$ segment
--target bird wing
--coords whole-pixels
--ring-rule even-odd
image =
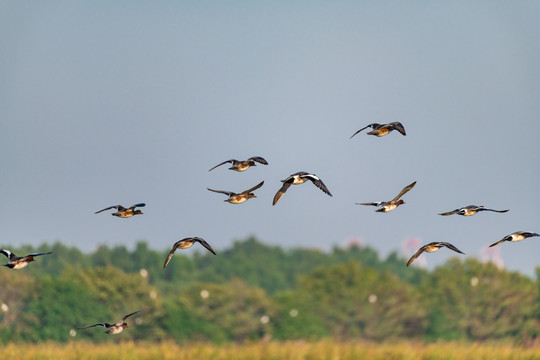
[[[136,311],[126,315],[119,320],[117,324],[120,323],[120,324],[124,322],[127,318],[143,310],[139,310],[137,311]]]
[[[465,254],[453,245],[447,242],[439,242],[438,245],[441,245],[446,247],[456,252],[463,254]]]
[[[282,187],[278,190],[273,199],[273,201],[272,205],[275,205],[281,198],[287,190],[291,185],[291,182],[287,182],[288,179],[284,180]]]
[[[101,210],[100,210],[94,213],[97,214],[107,210],[115,208],[115,209],[120,210],[124,208],[120,205],[116,205],[114,206],[110,206]]]
[[[312,183],[320,189],[325,193],[330,196],[332,196],[332,195],[320,178],[313,174],[305,174],[307,175],[302,175],[302,177],[305,177],[312,181]]]
[[[236,193],[229,191],[215,190],[208,188],[207,189],[207,190],[218,193],[222,193],[227,195],[230,196],[236,195]]]
[[[368,125],[363,128],[362,128],[354,133],[350,138],[350,139],[360,132],[366,129],[367,128],[371,127],[371,126],[375,124],[371,124],[369,125]]]
[[[511,236],[509,235],[510,236],[506,236],[502,239],[490,245],[489,246],[489,247],[493,247],[504,242],[509,240]]]
[[[448,212],[440,213],[439,214],[439,215],[446,216],[452,215],[458,213],[460,209],[456,209]]]
[[[105,323],[97,323],[99,324],[95,324],[82,327],[78,327],[77,329],[84,329],[93,327],[98,326],[102,326],[108,328],[112,326],[111,324]]]
[[[133,205],[128,209],[135,209],[137,207],[145,207],[146,204],[144,203],[140,203]]]
[[[412,189],[415,186],[416,182],[415,180],[414,182],[410,184],[401,190],[401,192],[391,201],[396,201],[406,193]]]
[[[194,237],[193,240],[198,242],[212,253],[215,255],[216,255],[215,251],[212,248],[209,243],[208,243],[203,239],[198,237]]]
[[[361,205],[376,206],[378,206],[382,204],[382,202],[372,202],[368,203],[356,203],[354,204]]]
[[[42,253],[34,253],[26,255],[28,256],[34,256],[32,257],[38,256],[50,254],[53,252],[51,251],[52,252]]]
[[[264,181],[262,181],[262,182],[251,188],[242,192],[242,194],[247,194],[261,187],[264,183]]]
[[[12,260],[16,258],[16,255],[10,251],[8,250],[1,249],[0,252],[1,253],[6,256],[9,260]]]
[[[210,171],[224,164],[228,163],[232,163],[232,162],[237,160],[231,159],[226,161],[225,161],[213,167],[208,171]]]
[[[268,163],[264,158],[257,156],[253,157],[252,157],[248,159],[249,160],[247,161],[252,160],[261,164],[268,165]]]
[[[480,208],[479,211],[490,211],[500,213],[505,213],[509,211],[509,209],[503,210],[497,210],[485,208]]]
[[[175,252],[178,247],[178,243],[180,242],[178,242],[174,244],[173,247],[167,256],[166,260],[165,260],[163,268],[165,268],[170,261],[173,256]]]
[[[406,266],[408,266],[418,258],[425,250],[429,245],[430,244],[422,246],[410,259],[409,259]]]
[[[403,126],[400,122],[393,122],[388,125],[391,125],[393,129],[398,131],[403,135],[405,136],[406,134],[405,130]]]

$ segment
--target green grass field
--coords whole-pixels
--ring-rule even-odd
[[[440,343],[426,344],[406,342],[381,344],[362,342],[351,342],[341,343],[328,340],[314,342],[277,342],[217,345],[198,343],[180,345],[172,342],[150,343],[119,342],[115,344],[104,344],[100,345],[84,342],[73,342],[66,344],[49,343],[35,344],[10,344],[0,348],[0,359],[118,359],[177,359],[188,360],[197,359],[228,360],[233,359],[244,360],[336,360],[340,359],[363,360],[383,360],[402,359],[406,360],[431,359],[437,360],[462,359],[478,360],[483,359],[540,359],[540,348],[523,348],[510,345],[455,343]]]

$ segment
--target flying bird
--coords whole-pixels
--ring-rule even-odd
[[[367,133],[369,135],[374,135],[380,137],[386,135],[392,131],[395,130],[399,131],[403,136],[407,135],[403,126],[400,122],[391,122],[393,123],[384,124],[372,123],[361,129],[355,132],[350,138],[354,137],[357,134],[367,128],[371,127],[373,130]]]
[[[257,156],[255,156],[243,161],[240,161],[233,159],[228,160],[221,163],[213,167],[208,171],[210,171],[218,167],[227,163],[231,163],[233,165],[228,169],[237,171],[242,172],[246,170],[251,166],[256,166],[256,162],[261,164],[268,165],[268,163],[264,158]]]
[[[282,187],[278,190],[273,199],[273,205],[275,205],[280,199],[291,185],[295,185],[302,184],[309,180],[316,186],[329,196],[333,196],[332,195],[320,178],[313,174],[302,171],[291,175],[284,180],[281,180],[283,183]]]
[[[448,212],[441,213],[438,215],[447,216],[455,214],[456,214],[464,216],[470,216],[474,215],[478,212],[483,211],[489,211],[501,213],[504,213],[509,211],[509,209],[503,210],[495,210],[486,208],[482,206],[469,205],[464,207],[453,210]]]
[[[434,252],[438,250],[442,247],[446,247],[450,249],[459,253],[464,254],[463,252],[458,249],[453,245],[447,242],[433,242],[428,244],[421,247],[408,261],[406,266],[408,266],[415,260],[424,252],[430,252],[428,253]]]
[[[251,192],[261,187],[264,183],[264,181],[263,181],[261,182],[255,186],[238,194],[230,191],[215,190],[208,188],[207,189],[212,192],[221,193],[225,194],[229,196],[229,198],[225,200],[223,200],[232,204],[239,204],[243,203],[251,198],[255,198],[256,196]]]
[[[523,240],[527,238],[536,236],[540,236],[538,233],[535,233],[523,231],[518,231],[513,233],[506,236],[500,240],[488,246],[492,247],[497,245],[506,241],[514,242]]]
[[[106,329],[105,333],[113,335],[120,334],[124,329],[128,327],[127,323],[125,323],[125,320],[129,317],[143,310],[138,310],[123,317],[118,321],[114,324],[104,323],[100,323],[92,325],[76,328],[79,329],[84,329],[97,326],[102,326],[106,328]]]
[[[11,269],[17,270],[26,267],[30,262],[35,261],[34,257],[50,254],[53,252],[41,253],[34,253],[21,257],[17,257],[15,254],[8,250],[0,249],[0,253],[4,255],[9,259],[8,263],[3,265]]]
[[[139,209],[135,210],[136,207],[144,207],[146,203],[139,203],[131,206],[132,207],[126,208],[121,205],[117,205],[108,207],[98,211],[94,213],[97,214],[102,212],[113,208],[117,210],[117,212],[110,214],[121,218],[128,218],[137,215],[143,214],[141,210]]]
[[[390,201],[384,202],[359,203],[355,203],[358,205],[362,205],[375,206],[380,207],[375,212],[383,212],[383,213],[391,211],[395,209],[399,206],[406,203],[402,200],[400,200],[401,197],[415,186],[416,182],[415,180],[414,182],[402,189],[400,193],[396,197]]]
[[[173,246],[172,250],[169,253],[166,259],[163,267],[165,268],[170,261],[174,254],[177,249],[185,249],[191,247],[197,242],[199,243],[215,255],[216,255],[215,251],[212,248],[204,239],[197,237],[193,237],[189,238],[185,238],[176,242]]]

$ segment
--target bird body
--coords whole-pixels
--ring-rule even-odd
[[[535,233],[523,231],[518,231],[513,233],[506,236],[500,240],[488,246],[492,247],[507,241],[514,242],[520,241],[530,237],[540,236],[538,233]]]
[[[185,238],[176,242],[173,246],[172,250],[169,253],[164,263],[164,269],[170,261],[174,254],[177,248],[178,249],[184,249],[192,247],[196,242],[200,243],[203,246],[208,250],[215,255],[216,255],[215,251],[212,248],[204,239],[197,237],[188,237],[190,238]]]
[[[503,210],[495,210],[486,208],[483,206],[470,205],[464,207],[453,210],[448,212],[441,213],[438,215],[447,216],[455,214],[456,214],[464,216],[471,216],[481,211],[488,211],[500,213],[504,213],[509,211],[509,209]]]
[[[393,123],[383,124],[373,123],[368,125],[361,129],[355,132],[350,138],[354,137],[357,134],[367,128],[371,127],[373,130],[367,133],[369,135],[373,135],[379,137],[384,136],[395,130],[399,131],[403,136],[407,135],[403,126],[400,122],[391,122]]]
[[[433,242],[428,244],[421,247],[408,261],[406,266],[408,266],[418,258],[423,252],[427,252],[429,253],[437,251],[442,247],[446,247],[450,249],[459,253],[464,254],[463,252],[458,249],[453,245],[447,242]]]
[[[141,210],[139,209],[134,209],[137,207],[143,207],[146,205],[143,203],[139,203],[131,206],[132,207],[126,208],[121,205],[118,205],[110,206],[94,213],[97,214],[110,209],[117,209],[117,212],[110,214],[121,218],[128,218],[137,215],[143,214]]]
[[[251,198],[255,198],[256,196],[251,192],[261,187],[264,183],[264,181],[262,181],[262,182],[251,188],[240,193],[236,193],[229,191],[218,190],[214,190],[209,188],[206,188],[210,191],[218,193],[222,193],[228,195],[229,199],[223,200],[232,204],[240,204],[245,202]]]
[[[34,257],[50,254],[53,252],[41,253],[34,253],[21,257],[16,256],[15,254],[8,250],[0,249],[0,253],[4,254],[9,260],[8,263],[3,265],[11,269],[17,270],[26,267],[30,262],[35,261]]]
[[[280,199],[291,185],[297,185],[302,184],[309,180],[316,186],[329,196],[333,196],[332,195],[320,178],[314,174],[309,173],[301,171],[291,175],[284,180],[280,180],[283,184],[281,188],[277,192],[274,197],[273,202],[274,206]]]
[[[256,163],[265,164],[263,165],[268,165],[268,163],[264,158],[257,156],[246,159],[248,160],[239,161],[235,159],[231,159],[223,162],[213,167],[208,171],[210,171],[218,167],[227,163],[231,163],[232,165],[229,169],[229,170],[233,170],[238,172],[242,172],[246,170],[250,167],[252,166],[256,166]]]
[[[358,203],[355,204],[360,205],[375,206],[379,208],[375,212],[383,212],[383,213],[391,211],[395,209],[399,206],[406,203],[400,199],[403,195],[412,189],[415,186],[416,182],[415,180],[414,182],[408,185],[404,188],[401,191],[395,198],[389,201],[383,202]]]

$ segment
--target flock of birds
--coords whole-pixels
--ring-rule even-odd
[[[291,185],[298,185],[310,181],[327,195],[333,196],[321,179],[316,174],[300,171],[289,176],[282,181],[282,185],[276,193],[273,199],[272,205],[276,205]],[[416,185],[415,181],[404,187],[396,197],[388,201],[357,203],[355,204],[378,207],[376,212],[387,213],[406,203],[401,198]],[[30,262],[35,261],[35,257],[51,254],[53,252],[41,253],[34,253],[19,257],[9,250],[0,249],[0,252],[8,258],[8,263],[3,265],[11,269],[18,270],[27,266]],[[372,123],[354,133],[351,138],[367,128],[373,129],[366,134],[379,137],[384,136],[395,130],[405,136],[405,129],[399,121],[386,124]],[[196,243],[200,244],[213,254],[216,255],[210,244],[200,237],[188,237],[176,242],[167,256],[164,263],[163,268],[170,262],[177,249],[185,249],[191,247]],[[208,189],[210,191],[227,195],[229,199],[223,200],[232,204],[241,204],[252,198],[256,197],[253,192],[263,186],[263,181],[247,190],[237,193],[231,191]],[[232,164],[230,170],[242,172],[257,164],[269,165],[265,159],[259,156],[255,156],[243,161],[231,159],[214,166],[209,171],[228,163]],[[110,215],[122,218],[129,218],[133,216],[143,214],[139,208],[146,206],[146,203],[138,203],[127,208],[121,205],[112,205],[94,213],[96,214],[113,209],[117,210]],[[445,247],[463,255],[464,253],[449,242],[431,242],[419,248],[417,252],[408,260],[406,266],[410,265],[424,252],[431,253]],[[482,211],[487,211],[501,213],[506,213],[510,209],[500,210],[489,209],[483,206],[469,205],[450,211],[438,214],[444,216],[454,215],[471,216]],[[128,326],[125,320],[143,310],[139,310],[124,316],[114,324],[100,323],[77,328],[84,329],[99,326],[106,327],[106,334],[119,334]],[[537,232],[517,231],[488,246],[492,247],[507,241],[514,242],[523,240],[530,237],[540,236]]]

